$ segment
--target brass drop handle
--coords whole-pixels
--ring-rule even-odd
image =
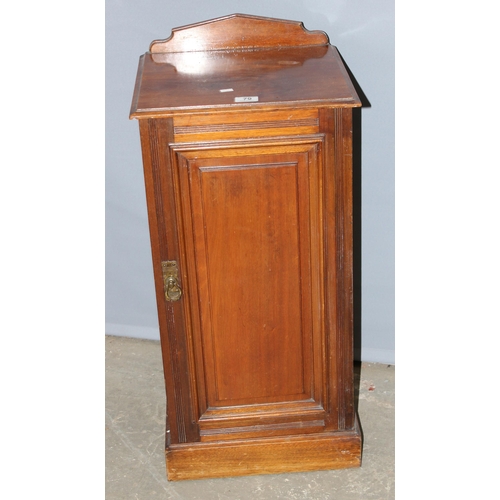
[[[182,291],[180,287],[176,278],[168,277],[166,283],[166,288],[165,292],[166,300],[171,301],[176,301],[180,299],[182,294]]]
[[[182,294],[182,290],[179,284],[178,279],[178,269],[176,261],[163,261],[162,266],[164,286],[165,299],[168,301],[177,301],[181,298]]]

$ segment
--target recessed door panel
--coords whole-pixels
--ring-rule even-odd
[[[321,181],[320,142],[290,146],[256,147],[178,151],[176,158],[185,243],[192,251],[186,252],[189,275],[196,276],[195,291],[185,293],[191,304],[190,310],[200,313],[192,322],[194,346],[203,361],[203,373],[196,382],[204,385],[198,392],[206,395],[206,404],[201,404],[202,418],[222,418],[226,426],[231,416],[251,418],[252,410],[279,412],[290,408],[296,413],[322,411],[323,393],[322,368],[322,278]]]
[[[292,397],[305,394],[302,310],[302,297],[300,287],[300,240],[298,186],[298,163],[275,163],[266,165],[252,164],[217,168],[199,167],[199,184],[202,207],[202,217],[198,222],[204,226],[211,327],[215,377],[216,401],[232,403],[236,400],[267,401]]]

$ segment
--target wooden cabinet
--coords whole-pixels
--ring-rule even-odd
[[[167,398],[166,457],[169,480],[354,467],[360,464],[361,438],[353,403],[352,304],[352,108],[361,105],[340,58],[324,33],[306,31],[301,23],[241,15],[233,15],[173,30],[170,38],[153,42],[148,52],[141,57],[130,117],[139,118]]]

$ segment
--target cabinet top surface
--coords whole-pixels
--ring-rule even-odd
[[[294,106],[331,106],[352,107],[362,105],[336,49],[328,43],[328,38],[322,32],[307,32],[301,24],[246,16],[237,15],[174,30],[170,39],[153,42],[149,50],[140,58],[135,90],[130,114],[130,118],[146,118],[160,115],[169,116],[179,113],[217,109],[232,110]],[[286,33],[273,45],[273,38],[256,37],[250,46],[241,46],[241,40],[249,39],[246,33],[265,33]],[[300,37],[299,26],[304,33],[302,44],[293,46]],[[219,30],[223,35],[224,41],[214,40],[214,35]],[[231,31],[239,38],[235,41],[230,39]],[[292,36],[287,37],[292,43],[286,44],[286,35],[289,31]],[[247,32],[235,24],[248,26]],[[314,44],[307,45],[309,37]]]

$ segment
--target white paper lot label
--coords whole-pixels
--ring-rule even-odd
[[[234,98],[234,102],[257,102],[259,101],[259,97],[257,96],[244,96],[240,97],[236,97]]]

